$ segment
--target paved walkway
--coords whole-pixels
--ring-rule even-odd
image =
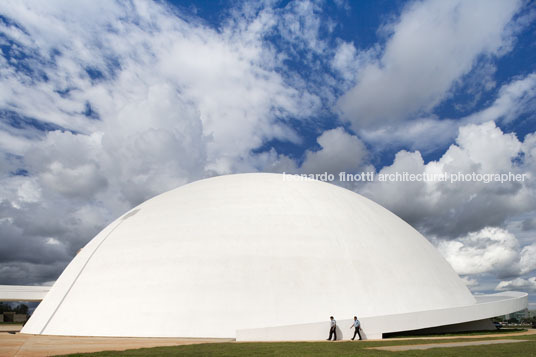
[[[0,324],[0,332],[18,332],[22,329],[22,325],[20,324]]]
[[[37,357],[77,353],[94,352],[110,350],[123,351],[121,350],[167,346],[184,345],[216,342],[226,342],[233,341],[234,339],[168,338],[125,338],[103,337],[81,337],[59,336],[27,335],[27,334],[0,332],[0,356]]]
[[[392,351],[394,352],[398,351],[419,350],[425,350],[433,348],[458,347],[460,347],[486,345],[498,344],[527,342],[529,340],[505,339],[498,340],[479,341],[463,342],[441,343],[428,344],[412,345],[384,346],[386,347],[372,347],[368,349],[371,349],[388,351]]]

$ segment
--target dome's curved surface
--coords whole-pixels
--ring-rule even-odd
[[[475,304],[474,298],[459,277],[426,239],[408,224],[381,206],[351,191],[320,181],[287,181],[280,174],[242,174],[211,178],[191,183],[148,200],[113,222],[86,245],[65,270],[24,328],[25,333],[108,336],[234,337],[236,329],[242,329],[322,321],[331,315],[347,318],[357,314],[363,317],[450,308]]]

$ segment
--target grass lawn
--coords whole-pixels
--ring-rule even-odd
[[[488,331],[461,332],[452,333],[436,334],[431,334],[407,335],[409,334],[404,335],[403,333],[397,334],[392,334],[386,338],[388,339],[393,338],[406,338],[429,337],[441,337],[464,336],[474,336],[494,334],[507,334],[512,333],[523,332],[527,331],[527,328],[502,328],[498,330]]]
[[[476,356],[480,357],[497,356],[510,356],[515,357],[536,356],[536,335],[519,336],[497,337],[497,339],[515,339],[530,340],[527,342],[477,346],[442,348],[397,352],[392,352],[366,349],[370,347],[396,345],[443,343],[452,342],[464,342],[484,340],[489,341],[496,338],[480,339],[476,337],[469,339],[427,340],[382,341],[358,342],[351,341],[331,342],[303,342],[237,343],[233,342],[227,343],[212,343],[171,347],[165,347],[131,350],[120,352],[104,352],[85,354],[75,354],[70,356],[194,356],[337,356],[445,356]]]

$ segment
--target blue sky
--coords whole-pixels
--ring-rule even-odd
[[[536,301],[536,186],[533,177],[536,172],[536,10],[533,2],[523,1],[298,1],[123,2],[81,1],[74,7],[60,2],[8,1],[0,3],[0,284],[40,284],[54,281],[73,255],[106,224],[130,208],[159,193],[205,177],[241,172],[350,173],[508,173],[527,174],[527,181],[498,183],[380,182],[333,182],[373,199],[409,222],[432,242],[476,293],[512,289],[530,291],[531,308]]]

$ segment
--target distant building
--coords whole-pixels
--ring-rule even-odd
[[[528,309],[526,307],[525,309],[515,312],[508,314],[507,314],[504,316],[504,320],[516,319],[516,320],[520,321],[524,319],[528,319],[531,316]]]
[[[28,318],[26,314],[18,314],[14,312],[3,312],[3,314],[1,314],[2,317],[0,321],[5,322],[9,322],[22,323],[26,322]]]

